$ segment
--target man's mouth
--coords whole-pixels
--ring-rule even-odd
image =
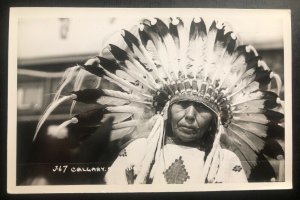
[[[178,129],[182,132],[188,134],[195,134],[196,132],[196,130],[194,128],[185,126],[180,126]]]

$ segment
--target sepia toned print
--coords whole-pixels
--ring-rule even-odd
[[[17,126],[15,143],[17,148],[15,168],[16,188],[28,186],[35,192],[34,187],[44,185],[45,192],[49,192],[46,186],[55,186],[59,192],[61,186],[77,185],[83,193],[88,191],[85,186],[101,187],[106,191],[153,191],[176,191],[176,185],[185,185],[184,190],[190,191],[222,190],[236,185],[241,185],[240,189],[256,189],[255,184],[264,184],[273,188],[286,188],[290,186],[290,144],[288,144],[286,118],[290,118],[286,84],[286,77],[289,72],[284,65],[289,59],[285,36],[286,14],[272,18],[274,14],[270,12],[262,19],[259,11],[254,10],[247,15],[242,15],[237,19],[238,11],[230,12],[225,10],[215,17],[210,10],[182,9],[186,15],[175,16],[171,8],[169,14],[153,16],[150,9],[145,9],[145,16],[140,12],[126,17],[114,16],[106,12],[88,17],[59,15],[43,18],[20,16],[18,20],[17,83]],[[248,21],[256,17],[261,19],[260,24],[256,21]],[[47,26],[52,27],[49,32],[42,29]],[[50,47],[43,49],[42,44]]]

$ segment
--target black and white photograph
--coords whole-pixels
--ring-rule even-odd
[[[291,17],[290,10],[171,8],[10,8],[9,49],[8,143],[7,162],[8,176],[7,189],[9,193],[64,193],[167,192],[282,189],[292,188],[291,53]]]

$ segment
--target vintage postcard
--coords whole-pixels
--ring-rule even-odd
[[[7,193],[105,193],[128,192],[170,192],[291,189],[292,185],[291,54],[291,10],[226,9],[173,8],[11,8],[9,28],[9,83],[8,110]]]

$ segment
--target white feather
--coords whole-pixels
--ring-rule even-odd
[[[72,67],[67,69],[64,73],[62,80],[62,82],[55,95],[53,100],[55,101],[58,100],[59,97],[62,91],[70,82],[74,80],[74,77],[77,73],[80,68],[81,67],[77,65],[77,66]]]
[[[34,135],[33,140],[34,141],[37,136],[38,133],[41,127],[46,120],[53,111],[56,108],[61,104],[64,102],[72,99],[72,95],[68,96],[65,96],[50,103],[48,107],[44,113],[39,121]]]
[[[114,125],[115,123],[119,123],[125,120],[133,117],[133,114],[131,113],[108,113],[104,115],[102,120],[101,121],[101,122],[105,122],[108,119],[112,117],[114,119],[113,121]]]
[[[268,127],[266,125],[255,123],[248,122],[244,122],[240,121],[237,125],[237,123],[233,123],[234,125],[239,127],[250,132],[255,134],[259,137],[263,138],[267,137],[267,133]]]
[[[238,104],[244,103],[248,101],[259,99],[261,99],[264,95],[264,93],[260,91],[252,92],[250,92],[248,91],[254,89],[254,91],[260,88],[255,83],[257,82],[254,82],[254,84],[250,84],[252,87],[247,91],[242,90],[242,91],[235,95],[231,97],[232,106],[234,106]]]
[[[104,105],[111,105],[109,106],[115,105],[115,106],[128,104],[131,103],[127,100],[122,99],[114,97],[103,96],[99,98],[99,100],[98,98],[96,102],[99,104]]]
[[[164,76],[162,76],[160,75],[161,79],[164,79],[166,77],[170,80],[172,80],[166,66],[167,64],[165,60],[160,58],[162,57],[166,57],[166,52],[162,52],[164,51],[160,48],[156,48],[153,42],[154,41],[148,41],[146,47],[146,48],[151,56],[158,69],[158,73],[160,74],[159,69],[161,69],[163,72]]]
[[[111,127],[114,129],[118,129],[125,128],[129,127],[136,126],[141,123],[141,120],[129,120],[131,121],[120,122],[122,123],[115,124]]]
[[[238,121],[253,122],[261,124],[266,124],[270,122],[264,114],[260,114],[254,113],[256,114],[250,113],[237,113],[239,114],[234,114],[233,117],[233,121]]]
[[[189,43],[189,36],[187,31],[183,24],[178,24],[177,26],[179,41],[179,70],[182,71],[186,76],[186,71],[187,59],[186,55],[187,55]]]
[[[131,101],[143,103],[148,104],[152,104],[151,100],[153,99],[148,99],[140,96],[136,94],[128,94],[123,92],[111,90],[103,89],[103,91],[106,95],[114,97],[123,99]]]
[[[250,134],[245,130],[242,129],[234,124],[229,127],[229,128],[236,133],[240,133],[238,134],[237,134],[240,138],[250,146],[254,151],[258,153],[263,147],[264,146],[264,142],[261,139],[254,135],[251,136],[251,132]]]
[[[107,107],[106,109],[111,112],[122,113],[142,113],[144,112],[144,108],[136,106],[128,105],[125,105],[121,106]]]

